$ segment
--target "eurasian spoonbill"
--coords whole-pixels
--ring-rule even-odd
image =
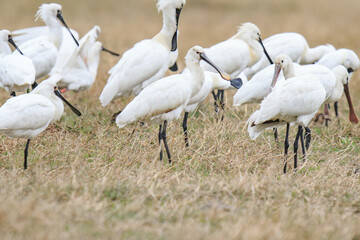
[[[46,35],[42,35],[34,39],[30,39],[19,46],[22,51],[24,55],[32,59],[34,65],[36,70],[36,79],[40,79],[48,74],[54,66],[57,58],[58,50],[61,45],[63,37],[63,31],[61,23],[64,25],[71,35],[77,46],[79,45],[76,39],[73,35],[71,31],[68,27],[63,18],[62,13],[62,9],[61,5],[55,3],[47,4],[43,3],[39,8],[36,15],[36,19],[41,18],[48,27],[48,32]]]
[[[100,57],[101,51],[105,51],[111,53],[112,55],[119,56],[119,54],[113,52],[103,47],[102,42],[96,41],[101,31],[100,26],[95,26],[79,40],[79,47],[73,49],[73,52],[69,54],[69,56],[62,57],[58,56],[58,58],[54,67],[50,73],[50,75],[57,74],[61,74],[61,79],[56,83],[62,93],[64,90],[79,91],[83,91],[89,89],[93,84],[96,78]]]
[[[203,60],[215,68],[225,80],[230,80],[230,76],[219,69],[207,58],[203,49],[203,48],[196,46],[189,50],[185,58],[186,66],[190,71],[187,72],[166,77],[155,82],[147,87],[127,105],[121,113],[117,116],[116,121],[119,128],[121,128],[135,121],[142,121],[148,119],[160,124],[159,135],[159,142],[161,145],[161,140],[163,141],[169,161],[171,163],[171,157],[167,142],[166,131],[168,121],[171,121],[179,118],[187,106],[191,98],[195,96],[201,89],[205,78],[204,73],[200,66],[200,61]],[[160,153],[160,160],[162,160],[162,150]]]
[[[205,49],[206,54],[208,55],[210,59],[213,59],[214,63],[230,75],[233,80],[246,68],[251,66],[257,62],[262,56],[264,51],[266,56],[268,56],[267,52],[263,46],[261,38],[261,33],[259,29],[255,24],[251,23],[244,23],[238,28],[238,32],[231,38]],[[205,71],[210,71],[214,72],[214,70],[205,64],[202,63],[201,66]],[[223,101],[224,95],[222,90],[215,96],[220,96],[220,105],[223,105]],[[270,63],[271,61],[270,57],[269,59]],[[216,101],[219,99],[215,99]]]
[[[297,161],[298,141],[300,137],[304,156],[305,158],[305,146],[303,136],[303,127],[307,128],[310,122],[326,99],[326,91],[322,83],[316,77],[309,75],[296,76],[293,64],[290,58],[285,55],[280,55],[275,60],[275,68],[271,91],[267,97],[262,101],[260,109],[254,112],[250,117],[248,121],[248,131],[251,138],[256,139],[265,128],[275,128],[287,124],[285,143],[284,173],[286,173],[288,148],[289,148],[288,138],[290,123],[295,123],[299,125],[294,144],[294,169],[297,169]],[[276,82],[282,69],[286,81]]]
[[[177,37],[179,17],[186,0],[159,0],[157,4],[158,10],[163,12],[163,27],[161,31],[151,39],[144,40],[138,43],[132,48],[125,52],[120,60],[109,72],[110,76],[99,98],[102,106],[108,105],[114,98],[122,96],[127,96],[131,94],[138,95],[145,87],[158,80],[163,78],[168,69],[174,64],[174,60],[177,55]]]
[[[339,49],[322,57],[317,63],[325,66],[331,69],[338,65],[343,65],[347,70],[350,75],[349,77],[348,84],[354,72],[358,70],[360,66],[360,61],[358,57],[355,52],[349,49],[346,49],[342,48],[344,49]],[[338,111],[338,101],[335,101],[334,106],[335,113],[338,120],[338,124],[340,124],[340,121]],[[345,85],[345,89],[349,88]],[[348,90],[344,90],[347,91],[348,93]]]
[[[319,59],[327,54],[335,51],[335,48],[331,44],[324,45],[320,45],[311,49],[306,39],[300,34],[291,32],[281,33],[273,35],[265,39],[263,43],[271,58],[275,59],[274,58],[281,54],[286,54],[291,58],[294,63],[303,64],[311,64],[319,60]],[[243,72],[247,79],[251,79],[255,74],[266,67],[270,64],[267,58],[263,55],[259,61],[255,64],[247,68]]]
[[[21,52],[14,42],[12,36],[8,30],[1,30],[0,33],[0,87],[4,88],[10,95],[15,96],[17,92],[26,92],[29,88],[35,81],[35,69],[31,60],[25,56],[21,55],[12,54],[11,50],[8,44],[9,41],[17,50]]]
[[[233,89],[239,89],[242,85],[242,80],[239,78],[232,80],[228,81],[223,79],[218,73],[208,72],[210,71],[204,71],[204,81],[201,88],[199,92],[191,98],[185,108],[185,112],[182,127],[183,125],[183,129],[186,148],[189,146],[188,139],[187,122],[189,114],[190,113],[195,111],[200,103],[205,100],[212,90],[219,89],[223,90],[235,88]],[[181,74],[189,74],[189,69],[187,67]]]
[[[63,103],[60,101],[63,100],[71,108],[73,112],[79,116],[81,116],[80,112],[63,98],[56,86],[55,82],[50,80],[46,80],[41,83],[32,91],[28,94],[19,95],[19,96],[8,99],[0,108],[0,131],[9,137],[14,138],[23,138],[28,140],[24,152],[24,169],[27,169],[27,161],[29,144],[31,139],[45,130],[49,124],[60,119],[64,109]]]

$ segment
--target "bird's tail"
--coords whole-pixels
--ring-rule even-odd
[[[274,121],[269,121],[258,124],[255,124],[257,118],[258,119],[260,116],[261,112],[258,110],[252,114],[248,120],[248,131],[249,135],[252,140],[256,140],[261,134],[265,129],[270,128],[276,128],[285,124],[287,124],[285,122],[281,122],[276,120]]]
[[[103,107],[107,106],[118,94],[119,96],[118,88],[119,90],[118,81],[108,81],[108,82],[105,86],[99,98],[100,101]]]

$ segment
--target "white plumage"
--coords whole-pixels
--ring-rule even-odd
[[[281,54],[286,54],[291,58],[294,63],[303,64],[311,64],[319,60],[323,56],[336,50],[331,44],[326,45],[322,45],[312,48],[310,48],[307,41],[301,34],[289,32],[290,33],[281,33],[273,35],[267,38],[263,41],[264,45],[270,56],[273,59]],[[243,72],[248,79],[252,78],[255,74],[269,65],[269,61],[264,54],[259,61],[255,64],[249,68],[245,69]]]
[[[116,118],[116,124],[121,128],[135,121],[149,120],[154,121],[157,123],[164,121],[165,129],[167,121],[178,119],[188,104],[190,99],[196,95],[202,88],[205,77],[199,63],[201,59],[202,59],[215,67],[205,56],[204,51],[201,47],[196,46],[190,49],[185,58],[186,60],[186,65],[189,70],[185,73],[169,76],[155,82],[144,89],[138,96],[134,98]],[[221,75],[228,80],[230,80],[229,76],[219,70]],[[166,142],[166,132],[164,132],[165,138],[164,142]],[[171,156],[168,150],[167,148],[168,156]]]
[[[4,105],[0,107],[0,131],[6,135],[13,138],[23,138],[28,140],[24,154],[24,168],[27,169],[27,153],[30,140],[31,139],[39,134],[46,129],[49,124],[60,119],[64,109],[63,104],[60,99],[61,95],[58,91],[54,79],[50,79],[44,81],[40,84],[30,93],[11,98],[6,101]],[[72,106],[69,105],[76,114],[80,116],[82,114]]]
[[[99,98],[102,106],[108,105],[114,98],[122,96],[127,96],[131,94],[137,95],[147,86],[163,77],[168,69],[174,64],[174,58],[178,56],[171,53],[177,51],[177,29],[179,14],[186,1],[184,0],[159,0],[158,4],[158,8],[163,14],[163,27],[161,31],[151,39],[144,40],[138,43],[132,48],[125,52],[120,60],[109,72],[110,76]]]
[[[21,55],[12,54],[8,44],[10,40],[12,43],[10,31],[6,30],[2,30],[0,33],[0,87],[3,87],[9,93],[13,95],[17,92],[26,92],[29,88],[35,81],[35,69],[32,62],[28,57]]]
[[[36,73],[36,79],[42,78],[48,74],[54,66],[56,62],[58,51],[60,48],[63,38],[63,30],[59,21],[60,20],[69,31],[65,22],[62,17],[61,5],[53,3],[49,4],[42,4],[39,9],[36,15],[36,19],[41,18],[48,27],[48,31],[46,35],[41,35],[33,39],[30,39],[19,46],[25,56],[31,58],[35,67]],[[74,45],[78,45],[77,41],[71,32],[70,33],[75,42]],[[25,31],[20,31],[18,32],[27,32]]]

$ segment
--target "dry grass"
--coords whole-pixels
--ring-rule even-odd
[[[108,124],[111,114],[124,106],[130,99],[119,100],[103,109],[97,99],[108,76],[106,72],[118,59],[103,54],[97,81],[91,90],[78,94],[68,93],[67,97],[85,114],[80,120],[68,110],[61,120],[31,142],[30,146],[29,169],[23,172],[22,165],[25,141],[0,137],[0,239],[360,239],[360,176],[358,172],[360,148],[360,129],[347,121],[346,102],[341,100],[342,127],[338,127],[335,120],[327,130],[322,126],[313,126],[314,136],[307,163],[299,172],[282,175],[282,146],[276,146],[269,131],[255,142],[250,140],[245,129],[246,119],[256,106],[236,109],[231,106],[233,92],[228,95],[225,120],[221,123],[215,123],[211,100],[201,106],[198,112],[191,116],[189,124],[191,147],[185,150],[181,133],[180,121],[170,123],[169,142],[174,160],[172,166],[158,162],[157,126],[143,127],[133,125],[120,130]],[[306,0],[301,1],[277,0],[270,1],[248,0],[188,0],[181,17],[180,30],[180,66],[187,49],[194,45],[209,46],[232,35],[236,26],[246,21],[255,22],[262,30],[263,38],[279,32],[294,31],[306,36],[311,46],[326,43],[355,50],[358,54],[360,30],[356,24],[359,20],[360,3],[355,0],[334,1]],[[161,28],[161,18],[156,12],[153,1],[146,0],[90,1],[81,0],[75,1],[62,1],[64,16],[69,25],[83,34],[95,24],[102,26],[103,33],[100,38],[108,48],[123,52],[136,42],[154,35]],[[15,29],[34,25],[33,16],[40,1],[0,1],[2,28]],[[359,73],[355,73],[351,83],[351,90],[354,100],[355,109],[359,114],[360,98]],[[1,91],[1,102],[5,102],[6,94]]]

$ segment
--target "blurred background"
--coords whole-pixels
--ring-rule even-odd
[[[333,44],[337,48],[350,48],[360,55],[360,28],[358,24],[360,20],[360,0],[330,0],[326,1],[320,0],[231,0],[188,0],[180,18],[179,52],[180,51],[178,63],[181,71],[184,65],[184,57],[188,49],[195,45],[207,47],[224,40],[235,34],[237,26],[244,22],[253,22],[261,29],[263,39],[280,32],[297,32],[305,36],[309,43],[310,47],[327,43]],[[81,37],[95,25],[99,25],[102,29],[102,33],[99,38],[107,48],[117,51],[121,54],[142,39],[150,38],[160,31],[162,24],[161,14],[157,12],[155,0],[104,0],[100,1],[94,0],[65,0],[56,2],[63,6],[63,15],[69,26],[79,32]],[[18,0],[16,1],[0,1],[0,23],[2,29],[14,30],[43,24],[41,20],[34,22],[36,12],[41,3],[48,3],[52,1],[38,1]],[[98,74],[98,78],[91,91],[98,96],[108,76],[107,72],[119,59],[103,54]],[[351,86],[359,90],[359,76],[355,73]],[[359,101],[355,98],[355,106],[359,106]]]

